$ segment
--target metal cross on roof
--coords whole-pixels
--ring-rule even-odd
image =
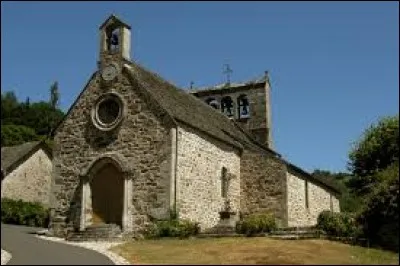
[[[230,84],[230,74],[233,72],[229,65],[230,64],[224,64],[224,69],[225,67],[223,74],[226,74],[227,76],[227,84]]]

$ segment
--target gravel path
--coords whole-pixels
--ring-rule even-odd
[[[112,260],[114,264],[119,265],[130,265],[130,263],[122,257],[118,255],[113,252],[109,251],[110,248],[116,246],[120,244],[122,244],[122,242],[105,242],[101,241],[93,242],[94,241],[86,242],[75,242],[67,241],[61,238],[42,236],[36,236],[39,238],[50,241],[58,242],[70,245],[77,246],[96,251],[106,256],[111,260]]]
[[[11,254],[6,251],[2,249],[1,250],[1,265],[4,265],[8,263],[8,262],[11,258]]]

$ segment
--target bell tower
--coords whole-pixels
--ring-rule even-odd
[[[111,62],[123,62],[123,60],[130,60],[131,40],[131,27],[127,24],[122,21],[114,15],[111,15],[100,27],[100,55],[99,68],[102,69],[103,67]]]

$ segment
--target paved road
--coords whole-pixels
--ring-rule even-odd
[[[107,257],[97,252],[79,247],[56,242],[43,240],[38,238],[32,233],[41,229],[39,228],[1,224],[1,248],[11,253],[12,258],[6,265],[100,265],[113,265],[113,262]]]

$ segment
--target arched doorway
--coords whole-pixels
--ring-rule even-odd
[[[97,171],[91,177],[90,184],[92,207],[92,225],[109,224],[116,224],[122,227],[123,209],[124,204],[123,200],[124,196],[124,179],[121,172],[113,163],[108,162],[99,167]]]

